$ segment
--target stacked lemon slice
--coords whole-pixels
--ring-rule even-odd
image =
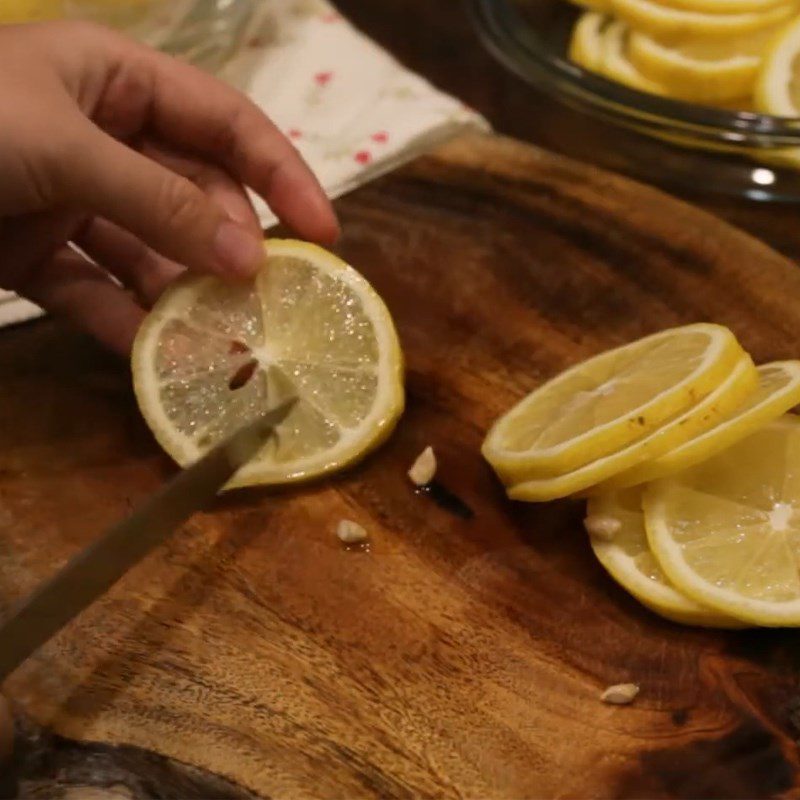
[[[798,110],[792,90],[795,57],[800,51],[800,5],[794,0],[593,0],[589,3],[579,0],[581,6],[591,6],[576,21],[570,44],[570,58],[585,68],[638,90],[696,103],[796,117]]]
[[[756,367],[730,330],[714,324],[697,324],[662,332],[620,347],[578,364],[532,392],[495,423],[484,442],[483,453],[505,484],[511,499],[541,502],[574,495],[590,495],[587,526],[595,553],[612,576],[641,602],[672,620],[728,627],[745,624],[800,625],[800,419],[786,413],[800,402],[800,361],[775,362]]]

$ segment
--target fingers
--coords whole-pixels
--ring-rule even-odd
[[[84,208],[128,230],[165,257],[199,271],[231,277],[249,277],[263,265],[265,256],[262,240],[246,227],[231,220],[227,213],[189,179],[170,170],[112,138],[87,121],[82,120],[76,124],[81,128],[70,136],[70,149],[63,164],[54,166],[58,173],[57,190],[62,204]]]
[[[30,274],[25,282],[16,288],[21,294],[54,314],[70,321],[77,327],[92,335],[109,348],[125,357],[129,355],[136,332],[145,314],[126,291],[114,283],[108,275],[68,247],[64,247]]]
[[[139,149],[144,155],[171,170],[189,179],[202,189],[227,213],[229,217],[249,230],[260,240],[263,236],[262,227],[250,200],[241,183],[235,180],[223,169],[207,162],[177,153],[160,144],[146,140]]]
[[[91,258],[115,277],[126,287],[134,292],[140,304],[145,308],[151,308],[168,284],[186,272],[183,267],[159,255],[132,234],[105,220],[95,218],[73,241]]]
[[[94,218],[74,240],[80,248],[117,278],[128,288],[135,292],[140,303],[146,308],[151,307],[166,287],[185,271],[182,266],[160,255],[135,236],[106,220]],[[153,143],[145,143],[140,150],[145,156],[190,179],[197,185],[232,218],[260,239],[262,235],[260,224],[253,208],[243,188],[221,169],[173,152]]]
[[[149,87],[148,127],[162,140],[182,150],[189,150],[202,155],[225,167],[228,172],[262,197],[280,219],[304,237],[328,244],[337,239],[339,227],[330,203],[313,174],[297,151],[259,108],[238,91],[196,68],[157,52],[119,45],[120,68],[116,75],[117,87],[134,87],[106,92],[96,111],[100,119],[114,119],[117,110],[112,106],[130,92],[141,92],[143,77],[129,77],[133,68],[147,73],[145,84]]]

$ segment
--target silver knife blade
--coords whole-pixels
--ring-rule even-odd
[[[126,519],[117,524],[67,563],[60,571],[21,603],[0,627],[0,683],[37,649],[102,594],[184,521],[211,500],[240,467],[252,458],[298,401],[293,397],[245,426],[172,479],[140,506]]]

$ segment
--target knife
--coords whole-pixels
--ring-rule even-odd
[[[255,455],[293,408],[298,399],[291,398],[248,424],[173,478],[125,519],[73,558],[53,577],[20,604],[7,620],[0,625],[0,684],[37,649],[109,588],[132,567],[190,516],[213,498],[238,469]]]

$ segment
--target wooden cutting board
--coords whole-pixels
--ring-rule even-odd
[[[510,504],[478,452],[489,423],[524,393],[578,359],[661,328],[705,319],[730,325],[759,361],[800,356],[800,271],[765,246],[707,215],[646,188],[503,138],[468,137],[346,197],[338,205],[345,231],[338,250],[371,280],[394,314],[407,358],[408,409],[393,438],[363,464],[340,477],[301,489],[234,493],[194,519],[9,679],[4,688],[28,717],[72,739],[134,745],[217,774],[267,798],[767,797],[798,794],[798,645],[792,631],[716,632],[681,627],[658,619],[617,588],[594,560],[581,527],[581,503]],[[0,596],[5,609],[154,489],[173,470],[138,417],[125,366],[56,322],[44,321],[0,334]],[[429,443],[439,453],[441,480],[474,509],[474,519],[463,519],[411,491],[404,471]],[[333,533],[343,517],[356,519],[371,532],[368,551],[347,551]],[[597,700],[603,687],[628,680],[641,684],[641,695],[631,707],[610,707]]]

